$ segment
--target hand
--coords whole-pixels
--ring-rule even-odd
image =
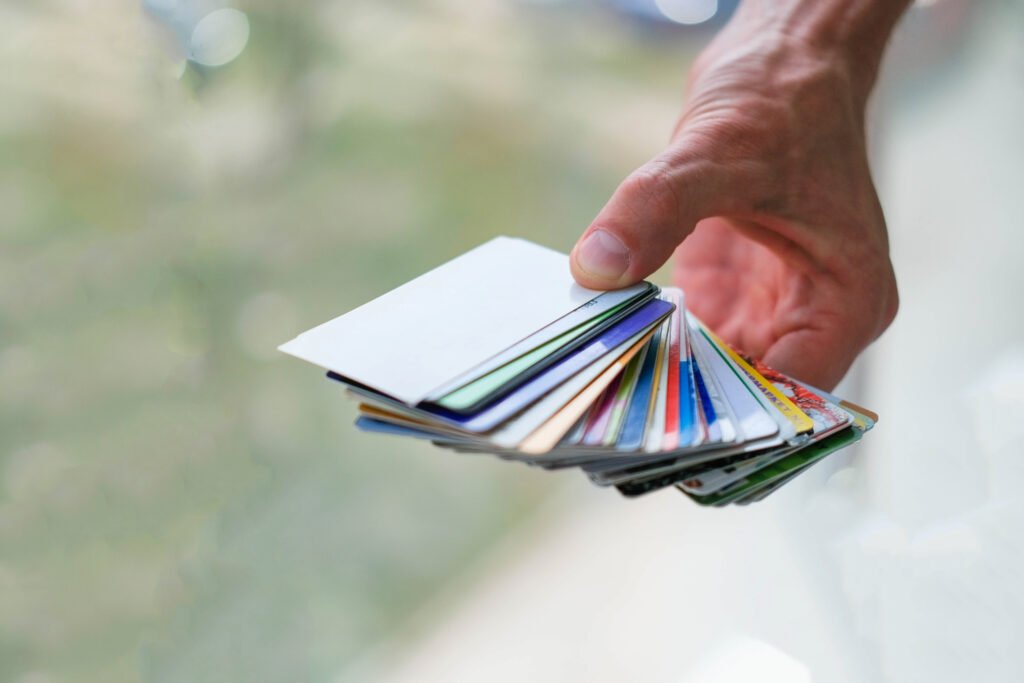
[[[874,74],[858,73],[858,60],[738,15],[698,59],[691,74],[688,102],[668,148],[626,179],[581,238],[570,256],[573,275],[581,285],[597,289],[620,288],[646,277],[676,252],[675,278],[686,294],[686,306],[727,341],[779,370],[828,390],[842,378],[857,355],[891,323],[898,307],[897,288],[889,257],[885,221],[869,172],[864,131],[864,108]]]

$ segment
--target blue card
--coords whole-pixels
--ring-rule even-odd
[[[714,443],[722,441],[721,429],[716,412],[705,384],[705,381],[700,371],[699,364],[693,363],[694,376],[701,407],[704,413],[708,426],[708,441]]]
[[[693,376],[691,369],[690,360],[684,347],[680,353],[679,372],[679,433],[678,447],[686,447],[692,445],[697,441],[700,432],[696,410],[696,395]]]
[[[355,425],[359,430],[367,432],[409,437],[432,441],[459,441],[451,437],[441,435],[407,426],[400,425],[366,416],[361,416],[356,419]]]
[[[657,353],[653,352],[659,347],[662,332],[659,330],[649,343],[650,349],[645,358],[638,381],[626,413],[623,427],[616,445],[617,450],[629,451],[638,450],[642,445],[648,420],[648,411],[651,403],[650,399],[657,363]]]

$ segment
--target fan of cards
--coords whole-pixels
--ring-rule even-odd
[[[607,293],[583,288],[572,281],[567,256],[523,240],[499,237],[346,314],[310,330],[282,346],[280,350],[323,367],[359,401],[358,428],[367,431],[423,439],[460,453],[485,453],[546,469],[581,468],[593,483],[633,496],[673,486],[699,503],[718,506],[759,501],[826,456],[859,440],[878,418],[874,413],[790,378],[731,348],[685,309],[682,291],[643,283]]]

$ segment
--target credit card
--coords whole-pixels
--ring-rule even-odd
[[[568,447],[577,444],[581,442],[592,407],[590,407],[565,436],[560,444]]]
[[[738,354],[749,366],[753,368],[812,421],[812,434],[818,435],[848,424],[852,419],[849,413],[841,409],[838,405],[829,403],[824,397],[784,374],[768,366],[758,359],[754,359],[744,354]]]
[[[843,408],[848,411],[851,420],[849,425],[817,442],[805,447],[733,484],[708,496],[696,496],[681,489],[692,498],[703,504],[720,506],[735,502],[758,500],[771,492],[765,489],[774,490],[798,474],[831,454],[856,442],[875,425],[874,413],[865,414],[851,408]]]
[[[527,383],[475,414],[466,416],[438,408],[422,407],[413,409],[429,419],[436,419],[465,431],[479,434],[492,431],[549,393],[555,388],[640,332],[657,323],[672,312],[672,305],[656,299],[650,301],[628,316],[617,325],[606,330],[598,337],[560,361]]]
[[[854,426],[850,426],[818,442],[809,445],[773,464],[758,470],[749,476],[718,492],[705,496],[694,495],[682,488],[678,489],[702,505],[719,506],[728,504],[741,498],[762,487],[770,484],[797,470],[819,461],[834,452],[851,445],[860,439],[864,431]]]
[[[380,397],[359,386],[348,386],[351,392],[364,400],[359,412],[379,419],[433,432],[445,436],[454,436],[472,440],[462,442],[462,447],[492,451],[510,451],[500,454],[508,459],[530,460],[546,451],[539,450],[543,444],[550,449],[572,428],[574,422],[568,422],[555,440],[548,444],[547,437],[557,430],[550,428],[533,440],[530,451],[526,452],[523,442],[559,413],[565,406],[590,387],[609,369],[619,364],[624,365],[623,356],[647,339],[658,321],[642,330],[544,396],[541,400],[488,434],[475,434],[461,430],[452,423],[441,422],[433,414],[423,410],[406,406],[387,397]],[[587,403],[576,416],[576,420],[591,403]],[[609,381],[618,373],[609,374]],[[519,447],[524,452],[514,452]]]
[[[630,362],[623,373],[622,379],[616,392],[608,425],[601,444],[606,447],[611,447],[615,445],[621,432],[625,418],[626,410],[636,389],[640,371],[650,346],[648,343],[642,348]]]
[[[640,449],[643,444],[644,435],[647,427],[653,387],[655,382],[658,351],[660,347],[661,331],[659,330],[648,344],[635,390],[627,408],[622,431],[616,444],[617,449],[623,451],[635,451]]]
[[[708,363],[711,372],[721,388],[725,399],[731,407],[736,417],[738,430],[743,440],[752,441],[779,434],[779,427],[775,419],[767,411],[762,404],[736,371],[727,362],[724,352],[720,353],[709,337],[700,333],[701,329],[695,325],[697,332],[692,338]]]
[[[669,321],[670,336],[668,350],[664,435],[661,444],[660,449],[664,451],[673,450],[679,446],[680,412],[680,320],[682,313],[682,292],[676,288],[664,288],[663,293],[676,307]]]
[[[360,415],[355,422],[355,426],[360,430],[365,432],[408,437],[432,441],[439,437],[433,432],[408,425],[387,421],[366,415]]]
[[[643,449],[647,453],[659,452],[664,437],[665,427],[667,389],[667,372],[669,363],[668,348],[671,340],[670,321],[665,321],[662,326],[662,332],[657,357],[655,382],[651,399],[653,403],[650,410],[649,422],[645,434]]]
[[[679,378],[678,421],[678,436],[677,441],[679,447],[695,447],[701,444],[705,438],[705,432],[700,419],[700,411],[698,406],[693,368],[691,364],[691,353],[688,329],[683,315],[679,315]],[[679,309],[684,310],[684,299],[680,293]]]
[[[483,432],[490,431],[527,407],[634,335],[657,323],[672,312],[672,306],[667,303],[656,299],[648,302],[614,326],[602,332],[599,336],[549,368],[531,380],[476,414],[468,417],[462,424],[462,428],[472,432]]]
[[[781,448],[738,462],[723,463],[720,467],[708,469],[684,476],[678,485],[694,495],[707,495],[723,489],[759,470],[781,460],[796,451],[800,447]],[[821,418],[815,420],[815,429],[811,436],[811,441],[819,441],[848,425],[852,420],[851,415],[837,406],[829,403],[806,388],[800,386],[800,393],[797,403],[804,412]],[[783,378],[790,379],[775,371],[771,371],[777,384],[783,384]]]
[[[622,354],[589,385],[577,395],[554,416],[519,444],[519,450],[526,454],[542,456],[550,451],[592,403],[598,394],[606,389],[611,382],[622,372],[628,363],[649,339],[653,332],[653,330],[647,332]]]
[[[433,401],[424,402],[429,406],[437,406],[447,410],[465,414],[476,411],[504,394],[525,383],[543,371],[627,316],[654,296],[647,296],[630,299],[562,334],[510,362],[455,390]]]
[[[627,308],[641,304],[657,296],[658,288],[646,281],[623,289],[598,293],[591,299],[551,323],[519,340],[481,363],[436,387],[425,397],[425,402],[433,402],[508,364],[590,321],[612,311],[625,313]]]
[[[694,329],[688,320],[687,329],[690,339],[693,356],[700,379],[700,384],[703,388],[711,405],[712,410],[707,413],[710,417],[713,413],[714,420],[709,426],[709,433],[717,434],[721,442],[728,443],[736,441],[739,437],[735,425],[735,417],[729,405],[725,402],[719,385],[712,373],[702,350],[697,343]]]
[[[701,372],[699,366],[694,358],[691,362],[698,399],[698,405],[700,409],[700,418],[702,423],[704,441],[708,443],[720,443],[722,440],[721,427],[717,418],[717,413],[712,402]]]
[[[714,343],[719,351],[724,354],[744,372],[753,384],[779,413],[792,425],[797,435],[809,433],[813,428],[813,421],[805,414],[784,394],[774,385],[766,379],[735,350],[706,327],[702,326],[701,333],[709,337]]]
[[[359,400],[357,426],[360,430],[421,440],[460,454],[485,454],[544,470],[579,468],[594,484],[633,497],[673,485],[702,505],[749,504],[763,499],[829,454],[856,441],[878,419],[873,413],[796,381],[725,343],[685,310],[685,295],[676,287],[662,291],[646,282],[614,293],[584,290],[571,278],[567,256],[522,241],[502,238],[483,245],[351,312],[300,335],[280,348],[321,366]]]
[[[350,380],[408,405],[417,405],[441,384],[477,366],[605,293],[582,288],[571,278],[568,256],[520,239],[496,238],[345,314],[305,332],[278,348],[282,351],[322,367]]]
[[[595,404],[585,431],[582,443],[586,446],[597,446],[601,444],[611,416],[612,408],[615,398],[615,394],[620,378],[616,378],[598,399]]]

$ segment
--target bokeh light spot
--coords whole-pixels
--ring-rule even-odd
[[[244,49],[248,41],[250,30],[248,19],[244,13],[232,8],[222,8],[209,13],[198,22],[192,32],[189,44],[189,58],[194,62],[207,66],[215,67],[225,65],[239,56]]]
[[[655,0],[657,7],[665,17],[677,23],[691,25],[703,23],[714,17],[718,10],[718,0]]]

